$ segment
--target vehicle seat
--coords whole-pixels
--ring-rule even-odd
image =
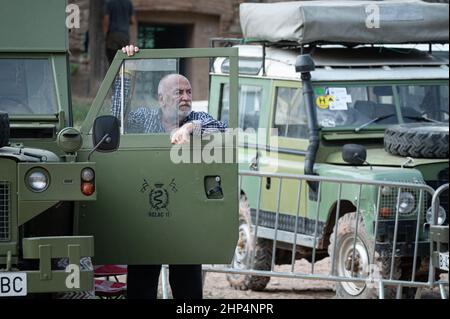
[[[245,113],[244,118],[243,129],[252,128],[256,131],[258,129],[259,125],[259,116],[260,118],[259,112],[256,112],[252,114],[246,114]]]
[[[365,101],[357,100],[354,105],[354,109],[367,116],[371,119],[376,119],[374,118],[380,117],[387,116],[391,114],[396,114],[395,105],[391,104],[387,104],[377,103],[370,101]],[[394,124],[398,123],[397,116],[391,116],[379,121],[378,124]]]
[[[371,101],[357,100],[354,105],[354,109],[370,118],[374,118],[376,117],[375,115],[376,103]]]

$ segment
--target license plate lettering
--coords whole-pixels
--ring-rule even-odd
[[[448,271],[449,269],[449,256],[448,252],[446,253],[439,253],[439,267],[441,270],[445,270]]]
[[[26,273],[0,273],[0,297],[27,296],[27,282]]]

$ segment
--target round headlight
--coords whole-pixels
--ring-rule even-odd
[[[94,172],[91,168],[84,168],[81,173],[81,179],[86,182],[91,182],[94,178],[95,177]]]
[[[383,186],[381,189],[381,194],[384,196],[391,196],[393,193],[393,188],[392,188],[388,186]]]
[[[408,192],[403,192],[400,194],[399,201],[399,213],[402,215],[408,214],[412,212],[415,207],[415,196]]]
[[[445,209],[441,206],[439,206],[438,216],[437,221],[437,225],[442,225],[445,221],[447,219],[447,215]],[[426,219],[427,223],[432,224],[432,218],[433,220],[432,212],[432,208],[430,207],[427,211],[426,215]]]
[[[27,184],[32,191],[37,192],[42,192],[46,190],[49,184],[49,179],[47,173],[42,170],[35,170],[28,174],[27,179]]]

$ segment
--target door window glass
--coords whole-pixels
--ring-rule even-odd
[[[126,60],[122,65],[115,79],[103,104],[101,114],[111,114],[115,116],[120,120],[123,134],[168,134],[180,124],[176,121],[179,112],[190,112],[190,106],[179,106],[180,92],[183,90],[182,94],[191,94],[191,89],[187,87],[190,83],[179,80],[174,77],[169,75],[177,73],[177,60],[173,59],[144,59],[140,60]]]
[[[277,130],[273,133],[281,137],[302,138],[308,138],[308,127],[305,107],[304,107],[302,90],[297,88],[278,87],[276,90],[276,95],[275,118],[273,127]]]
[[[245,129],[251,128],[256,131],[259,126],[259,120],[261,107],[262,91],[262,87],[251,85],[239,85],[239,128]],[[229,84],[222,84],[221,89],[221,114],[220,119],[228,124],[229,116]]]

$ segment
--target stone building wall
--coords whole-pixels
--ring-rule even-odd
[[[209,47],[209,38],[221,36],[227,37],[240,35],[240,29],[238,15],[238,7],[242,0],[132,0],[138,23],[130,28],[131,42],[137,44],[138,24],[143,23],[170,25],[184,25],[190,27],[186,47]],[[80,8],[80,29],[71,29],[70,38],[71,62],[75,65],[77,71],[73,78],[73,91],[75,95],[91,95],[95,94],[91,87],[89,77],[90,62],[89,55],[86,51],[86,38],[89,25],[89,0],[69,0],[69,3],[77,4]],[[208,61],[193,60],[187,64],[187,74],[190,78],[194,89],[194,99],[206,99],[208,83]]]
[[[80,29],[74,29],[76,28],[70,30],[69,41],[70,49],[72,54],[78,54],[85,51],[85,35],[88,30],[89,22],[89,0],[69,0],[68,3],[73,3],[78,5],[80,9]]]

